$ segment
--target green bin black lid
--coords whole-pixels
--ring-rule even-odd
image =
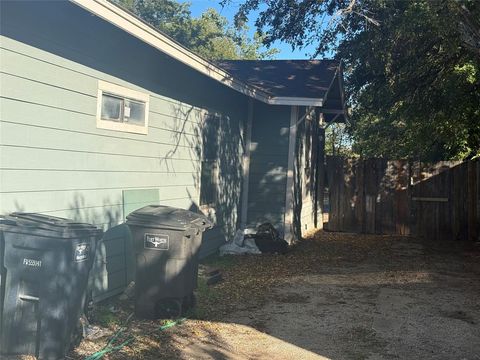
[[[127,224],[134,225],[151,225],[157,227],[170,229],[185,230],[193,226],[203,230],[212,226],[211,222],[203,215],[195,213],[191,211],[168,206],[156,205],[149,205],[134,211],[127,216]]]

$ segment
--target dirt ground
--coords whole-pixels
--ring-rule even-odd
[[[414,238],[332,233],[318,231],[297,245],[286,255],[266,255],[214,258],[209,260],[210,264],[222,268],[224,281],[211,287],[200,282],[198,294],[198,309],[194,315],[183,323],[161,332],[157,330],[161,322],[132,320],[119,338],[119,343],[132,333],[135,340],[117,352],[106,355],[106,359],[378,359],[480,359],[480,251],[472,245],[459,243],[441,244],[426,243]],[[131,304],[115,303],[121,310],[115,314],[97,309],[96,321],[116,331],[131,311]],[[84,340],[68,358],[81,359],[104,347],[109,337],[105,337],[94,342]]]

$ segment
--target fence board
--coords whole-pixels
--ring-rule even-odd
[[[327,230],[386,234],[415,235],[437,240],[480,240],[480,160],[472,160],[464,163],[449,161],[434,163],[409,162],[405,160],[388,161],[384,159],[346,159],[338,157],[327,157],[326,167],[329,190],[330,207],[329,221],[325,226]]]

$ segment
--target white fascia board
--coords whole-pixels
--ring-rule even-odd
[[[271,97],[267,102],[268,104],[273,105],[279,105],[302,106],[308,106],[321,107],[323,104],[323,99],[319,98],[292,97]]]
[[[273,105],[322,106],[322,99],[316,98],[286,97],[274,97],[264,91],[235,78],[227,72],[221,68],[197,55],[144,22],[133,15],[106,0],[68,0],[71,2],[85,9],[91,13],[109,22],[146,43],[177,60],[207,76],[245,95],[265,103]]]

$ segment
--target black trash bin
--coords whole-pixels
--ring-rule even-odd
[[[92,265],[96,242],[101,237],[102,231],[90,224],[79,223],[66,219],[36,214],[15,213],[0,219],[1,279],[1,289],[2,301],[0,311],[0,355],[34,355],[40,359],[63,359],[70,346],[72,335],[77,324],[84,304],[89,271]]]
[[[180,316],[182,312],[195,305],[195,298],[193,292],[197,286],[198,263],[198,254],[201,243],[201,233],[205,230],[212,227],[212,223],[204,216],[190,211],[166,206],[150,205],[137,210],[127,216],[127,224],[131,230],[136,254],[135,311],[137,317],[150,319],[162,317],[173,317]]]

